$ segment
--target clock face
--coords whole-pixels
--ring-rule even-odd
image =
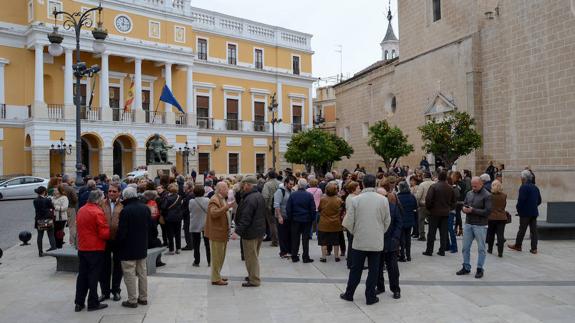
[[[123,33],[126,33],[130,31],[132,27],[132,23],[130,19],[126,16],[125,15],[121,15],[116,17],[115,22],[115,26],[117,30]]]

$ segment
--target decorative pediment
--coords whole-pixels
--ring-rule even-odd
[[[457,110],[457,107],[453,99],[447,96],[440,92],[438,92],[424,112],[424,116],[430,118],[439,116],[452,111]]]

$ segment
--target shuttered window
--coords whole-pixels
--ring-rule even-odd
[[[228,173],[231,174],[238,174],[239,172],[239,154],[237,153],[229,153],[228,156]]]

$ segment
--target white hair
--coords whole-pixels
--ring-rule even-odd
[[[333,174],[330,172],[329,172],[325,174],[325,179],[329,181],[329,180],[333,180],[334,178]]]
[[[116,174],[114,174],[111,179],[112,182],[120,182],[120,176]]]
[[[98,189],[96,189],[89,192],[88,202],[93,203],[98,203],[102,200],[104,196],[102,191]]]
[[[526,169],[520,172],[522,173],[520,174],[521,178],[527,181],[531,182],[533,179],[533,175],[530,170]]]
[[[298,186],[299,188],[303,188],[303,189],[307,188],[308,183],[306,179],[302,178],[301,177],[298,181]]]
[[[138,194],[136,189],[132,187],[126,187],[122,192],[122,196],[124,200],[125,200],[138,197]]]
[[[485,174],[480,175],[480,177],[479,177],[484,183],[487,182],[491,181],[491,178],[489,174],[483,173]]]

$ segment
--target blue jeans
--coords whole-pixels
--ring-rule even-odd
[[[448,225],[449,241],[448,246],[451,252],[457,252],[458,250],[456,238],[455,227],[455,212],[450,212],[449,214],[448,221]]]
[[[473,240],[477,241],[478,249],[478,253],[477,268],[482,269],[485,262],[486,255],[486,251],[485,246],[486,238],[487,226],[483,225],[476,225],[464,224],[463,243],[462,251],[463,255],[463,267],[468,270],[471,270],[470,259],[470,251]]]

